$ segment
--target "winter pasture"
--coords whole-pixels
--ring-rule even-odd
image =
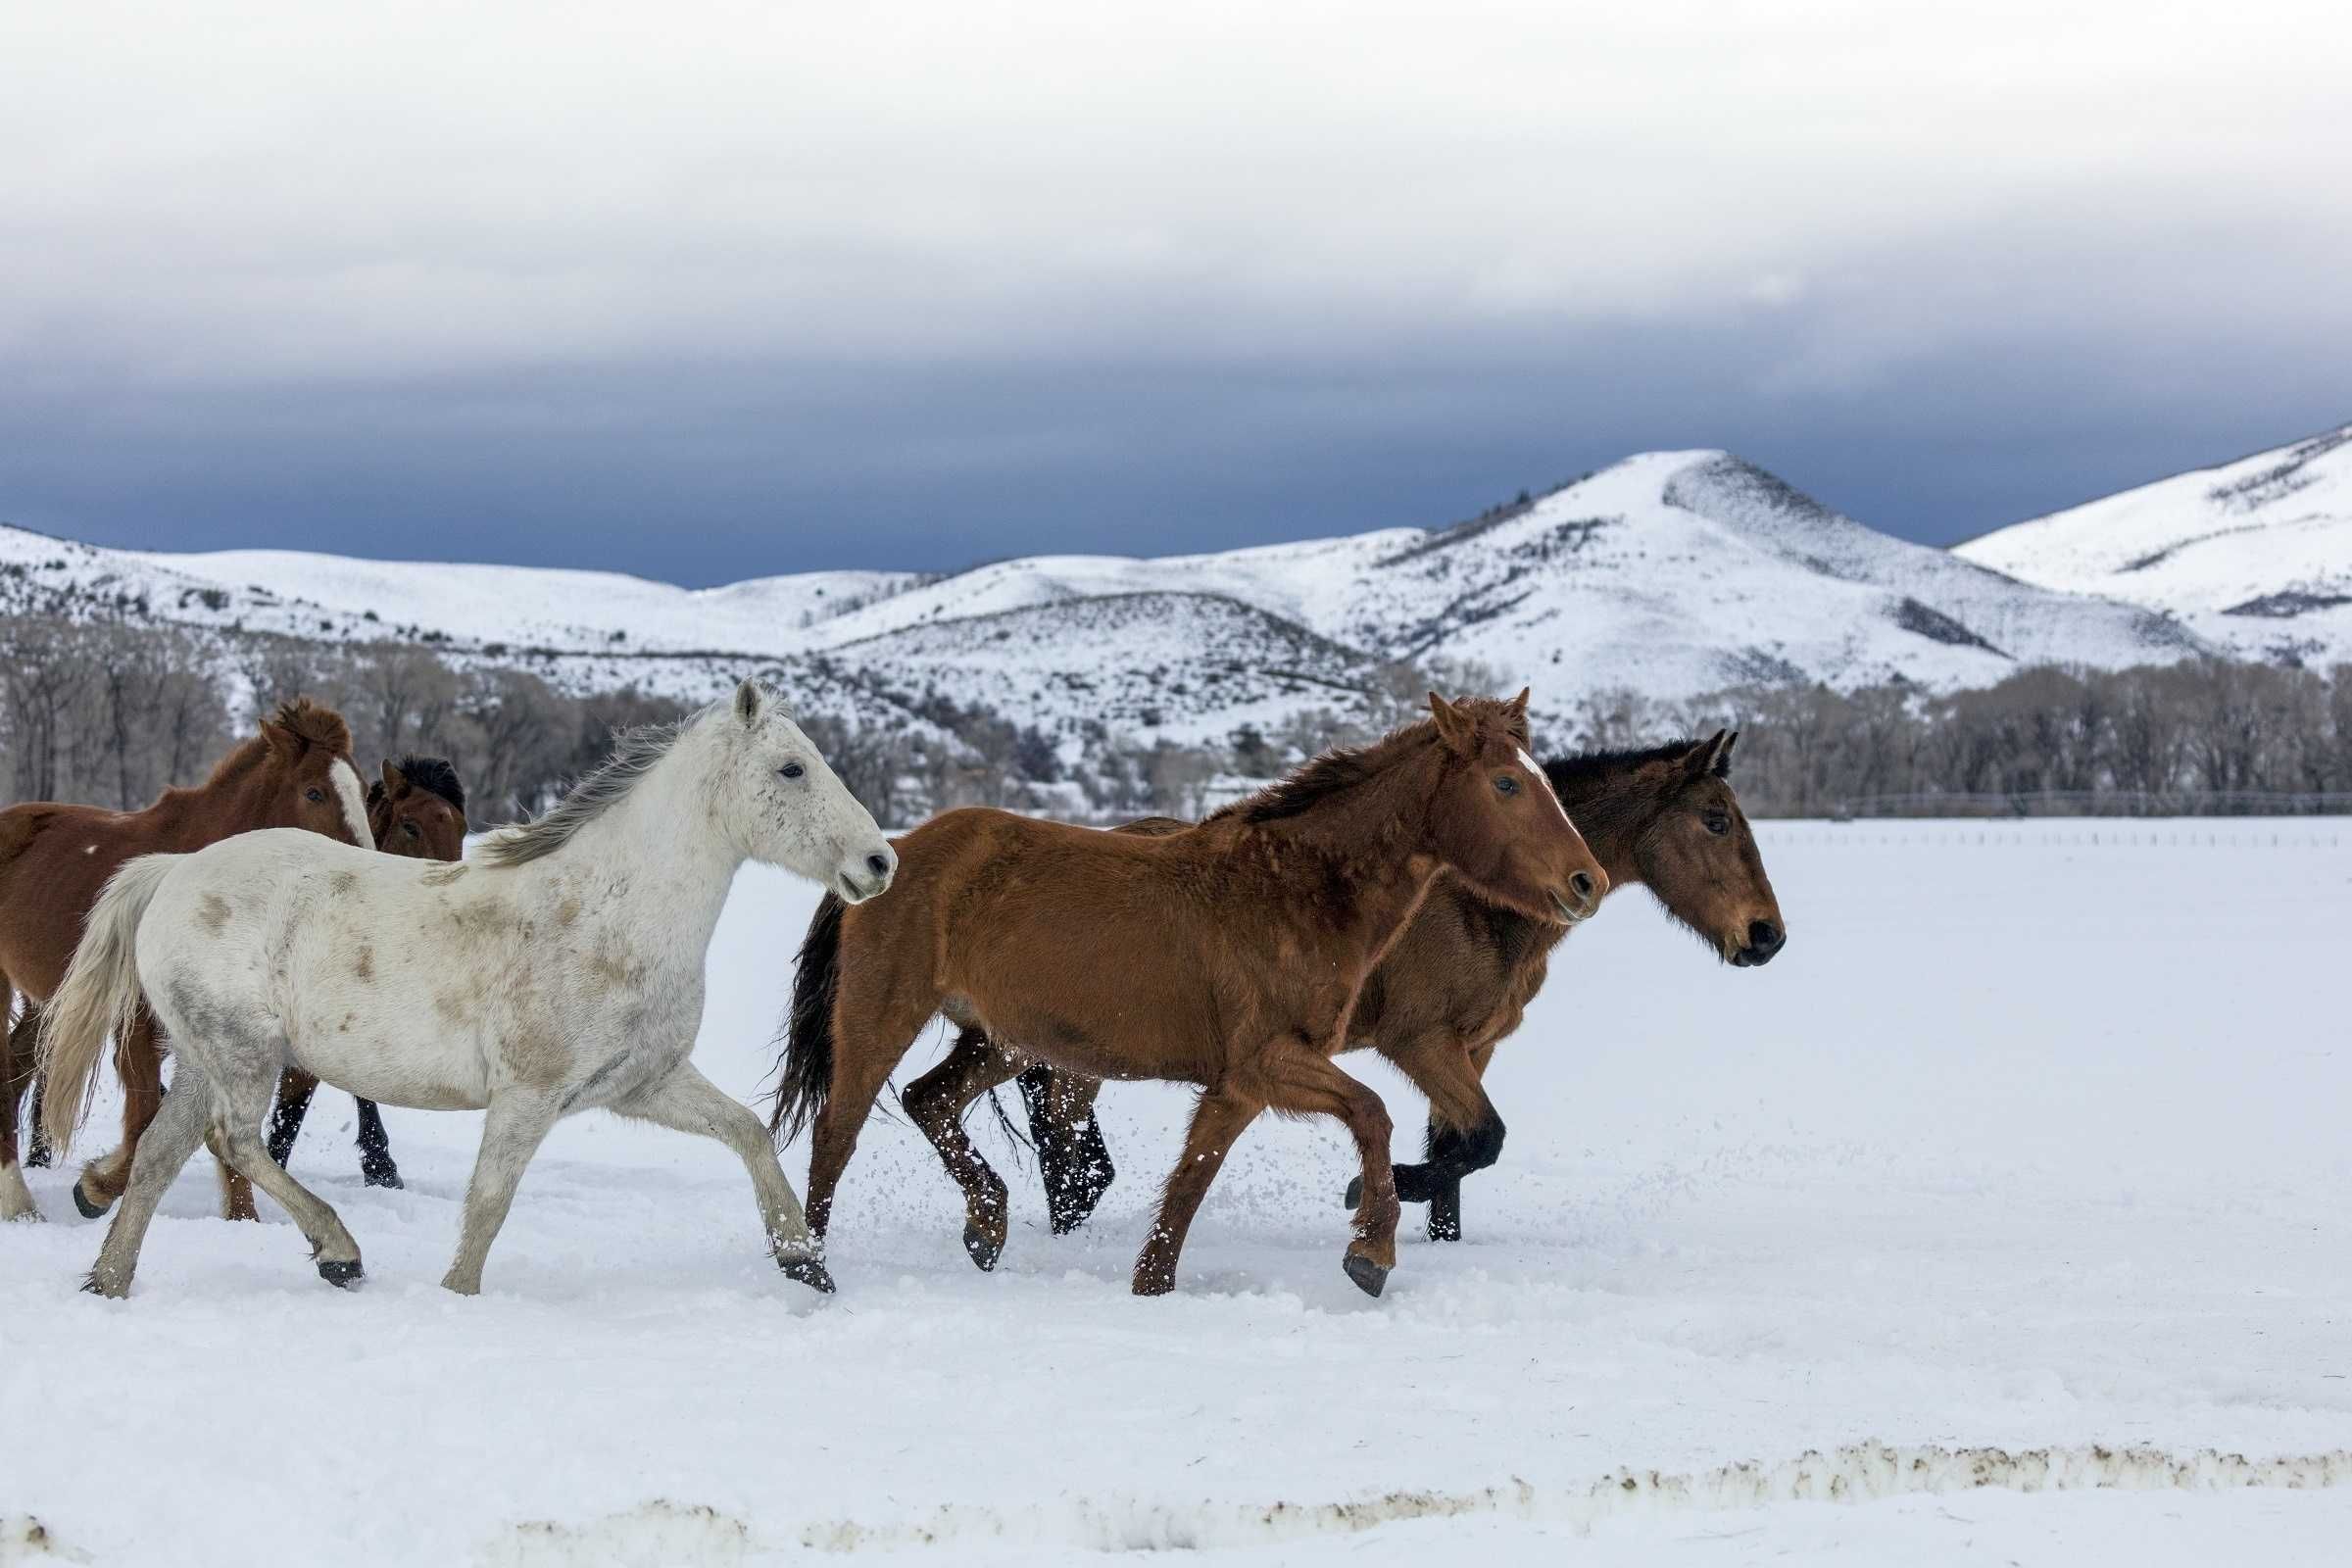
[[[0,1562],[764,1563],[860,1555],[959,1566],[1171,1546],[1237,1563],[1458,1559],[1618,1564],[2336,1561],[2352,1525],[2352,1049],[2344,1025],[2344,931],[2352,925],[2352,824],[2113,822],[1765,824],[1759,832],[1792,936],[1769,969],[1725,969],[1632,892],[1573,940],[1492,1081],[1511,1133],[1501,1167],[1469,1185],[1464,1245],[1407,1244],[1384,1299],[1367,1300],[1342,1275],[1347,1141],[1334,1125],[1259,1122],[1229,1162],[1195,1228],[1174,1298],[1132,1299],[1127,1274],[1189,1100],[1168,1086],[1113,1087],[1102,1104],[1121,1179],[1086,1232],[1051,1237],[1033,1177],[991,1125],[977,1135],[1015,1188],[1013,1236],[994,1277],[966,1261],[954,1191],[910,1128],[877,1118],[846,1181],[829,1250],[841,1294],[820,1300],[767,1262],[741,1167],[719,1147],[599,1114],[562,1125],[526,1177],[475,1300],[441,1292],[479,1117],[387,1110],[407,1192],[359,1186],[347,1097],[322,1089],[294,1162],[358,1235],[369,1274],[348,1295],[320,1284],[283,1214],[227,1226],[202,1154],[168,1199],[127,1302],[79,1295],[100,1232],[73,1214],[64,1170],[29,1173],[48,1221],[0,1233]],[[754,1094],[814,892],[757,869],[740,878],[714,949],[698,1062],[726,1088]],[[1418,1147],[1418,1101],[1358,1054],[1397,1117],[1399,1152]]]

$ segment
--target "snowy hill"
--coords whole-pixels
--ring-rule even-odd
[[[2030,582],[2064,591],[2105,596],[2174,614],[2204,639],[2242,656],[2325,665],[2352,660],[2352,424],[2210,469],[2185,473],[1991,533],[1957,547],[1955,555]]]
[[[699,592],[606,572],[370,562],[270,550],[183,555],[109,551],[0,527],[0,608],[120,612],[223,632],[267,632],[323,642],[422,641],[463,662],[519,663],[573,691],[635,684],[688,698],[712,694],[747,667],[769,667],[820,704],[904,703],[931,692],[1069,737],[1089,727],[1195,740],[1313,707],[1368,710],[1379,668],[1397,660],[1472,660],[1557,706],[1597,688],[1626,688],[1669,702],[1750,681],[1805,680],[1849,687],[1900,678],[1936,690],[1991,683],[2022,662],[2061,660],[2110,667],[2179,658],[2200,645],[2178,624],[2144,609],[2027,584],[1936,550],[1895,540],[1834,513],[1734,456],[1703,451],[1642,454],[1553,492],[1446,530],[1399,529],[1184,558],[1043,557],[1004,562],[946,576],[885,570],[782,575]]]

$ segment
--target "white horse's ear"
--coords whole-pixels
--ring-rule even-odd
[[[746,679],[740,683],[734,699],[734,706],[737,715],[747,726],[756,722],[761,707],[761,693],[757,680]]]

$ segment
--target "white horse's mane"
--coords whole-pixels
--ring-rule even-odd
[[[475,847],[471,858],[491,866],[514,866],[551,855],[628,794],[635,785],[662,760],[702,714],[672,723],[642,725],[615,731],[612,754],[568,791],[559,803],[536,819],[493,830]]]

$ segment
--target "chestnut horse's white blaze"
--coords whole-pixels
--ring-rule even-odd
[[[270,1159],[260,1135],[281,1068],[290,1063],[357,1096],[403,1106],[488,1111],[448,1288],[471,1294],[523,1169],[558,1118],[599,1106],[721,1140],[751,1172],[771,1252],[791,1276],[827,1289],[819,1251],[759,1117],[705,1079],[688,1060],[702,1015],[706,951],[736,870],[747,858],[783,866],[858,901],[885,890],[896,853],[774,697],[751,682],[677,728],[621,736],[612,757],[540,820],[490,835],[469,861],[453,864],[378,856],[295,830],[245,834],[193,855],[134,859],[108,885],[47,1018],[48,1126],[61,1143],[76,1118],[110,1025],[144,994],[172,1040],[179,1079],[138,1151],[130,1185],[90,1278],[93,1290],[126,1292],[155,1202],[201,1140],[288,1209],[316,1249],[321,1274],[339,1284],[359,1275],[359,1250],[333,1210]]]

